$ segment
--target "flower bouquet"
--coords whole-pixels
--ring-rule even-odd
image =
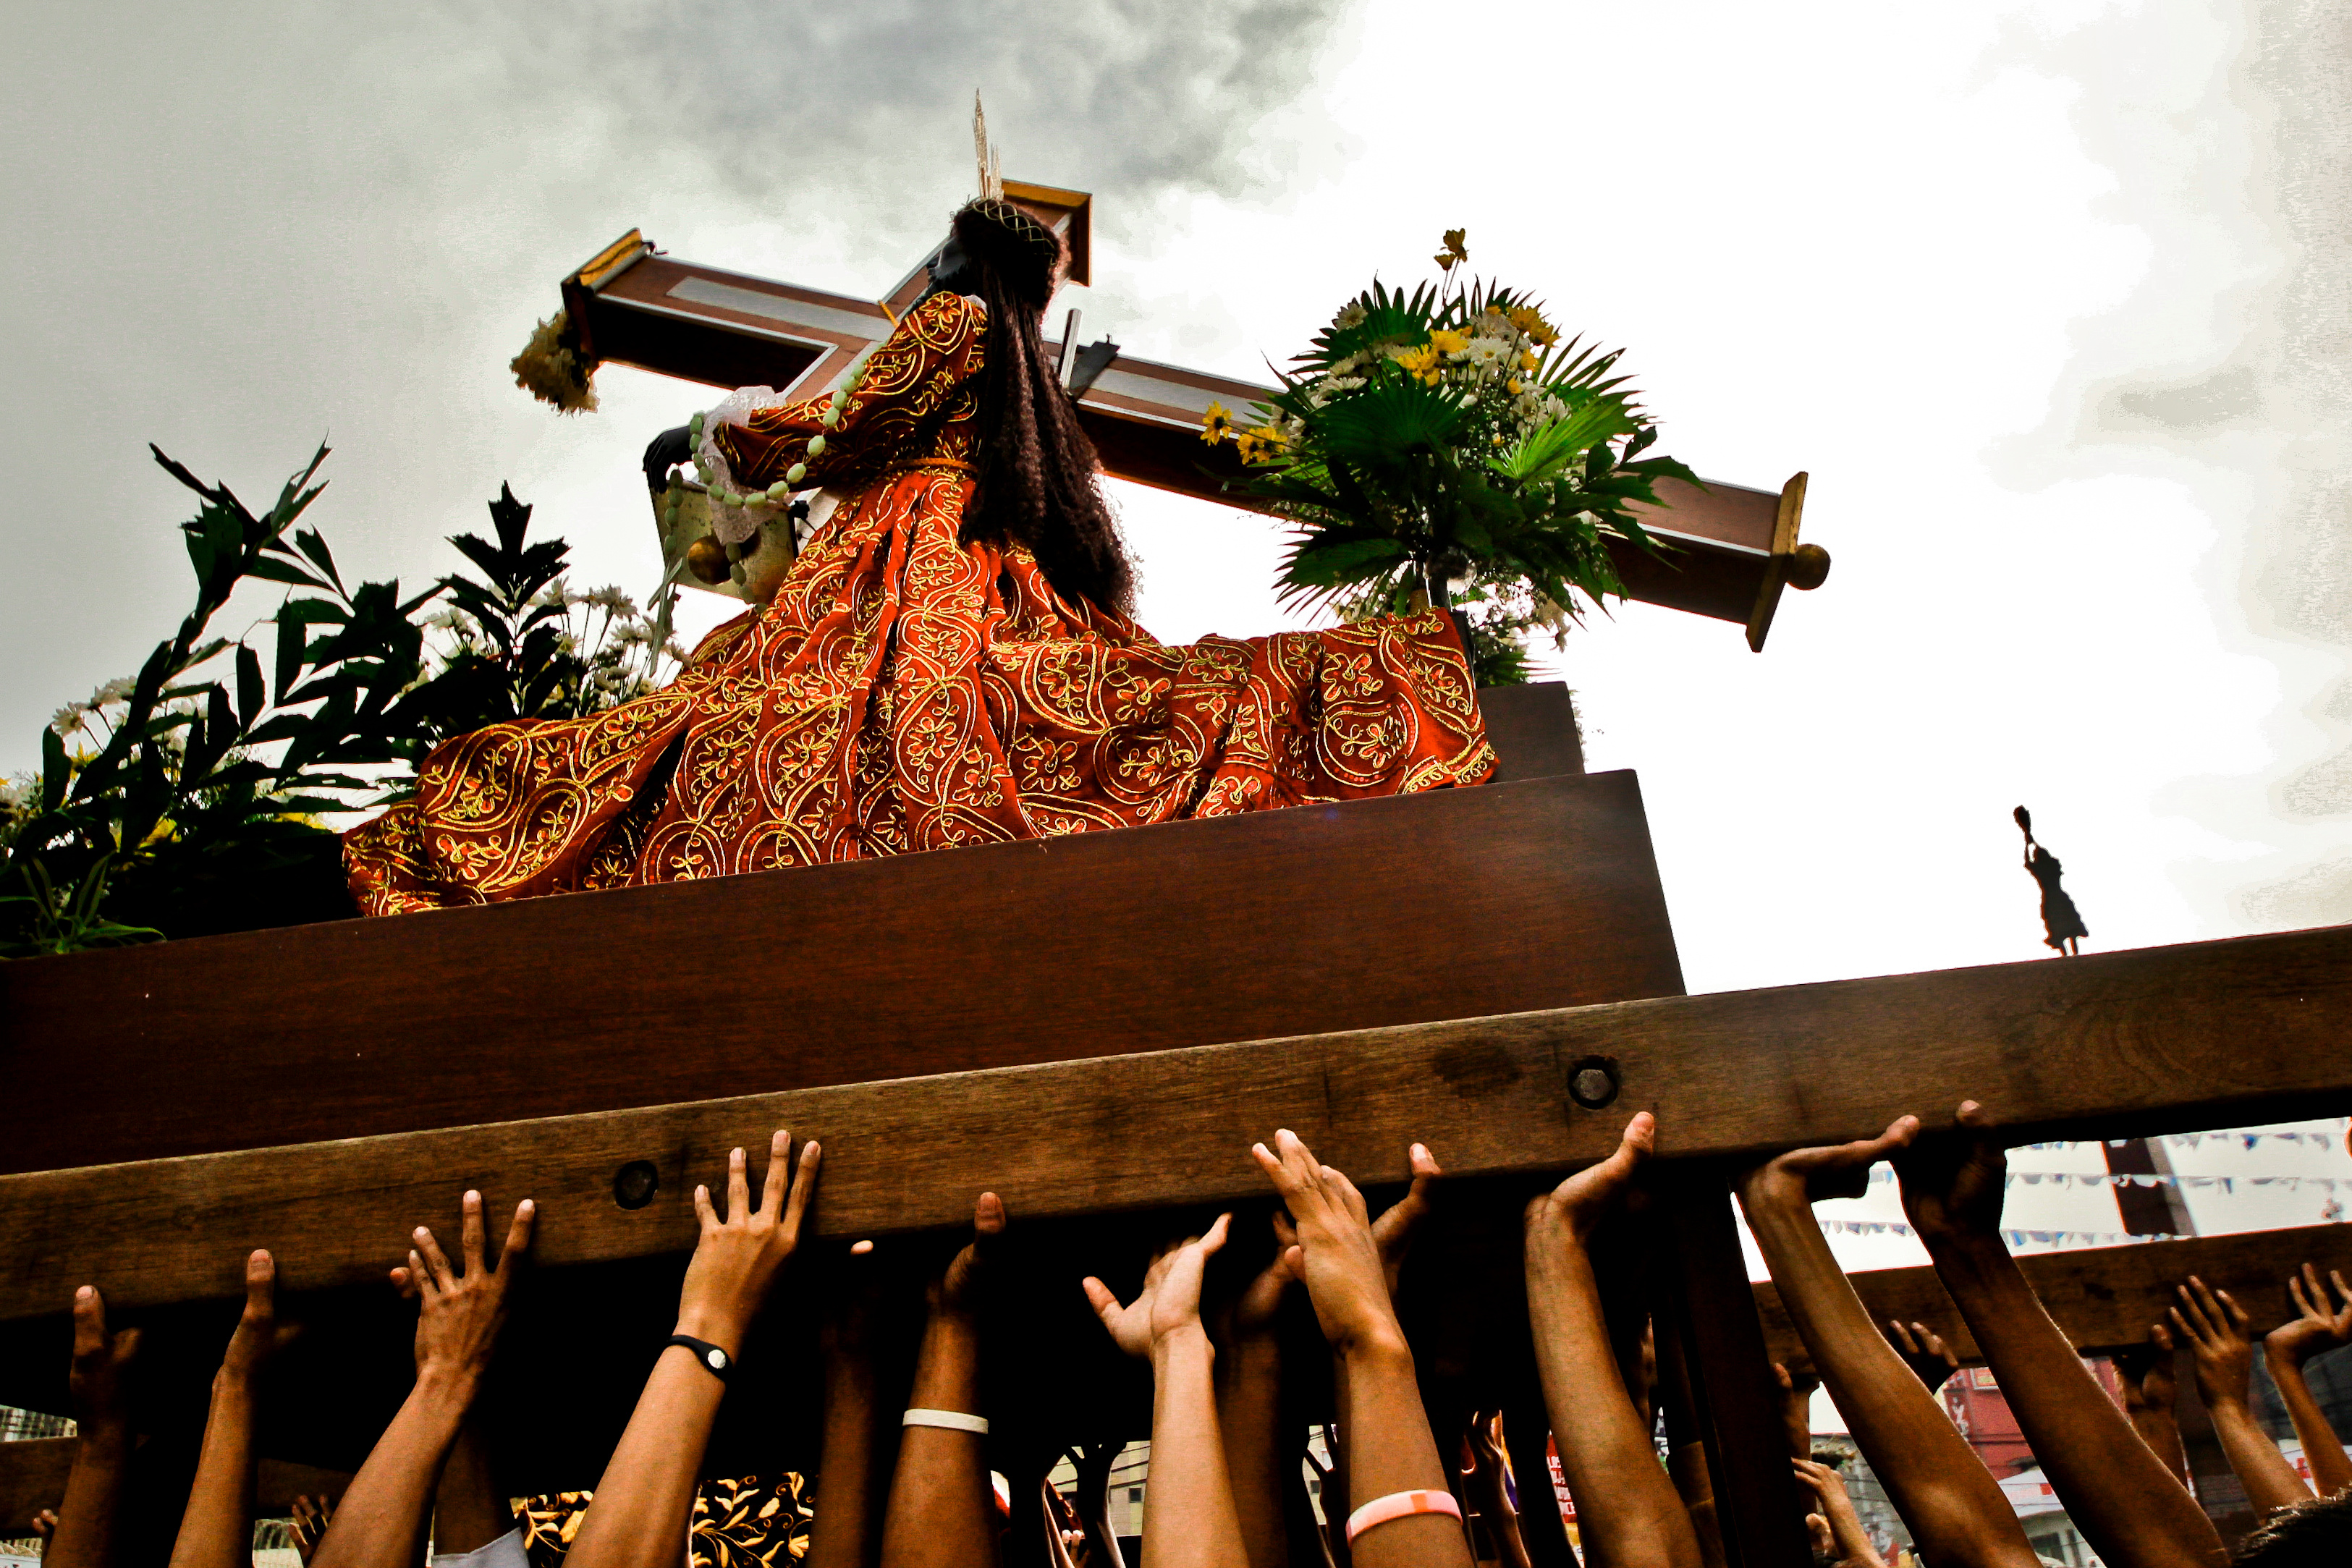
[[[1377,281],[1337,313],[1245,428],[1213,403],[1203,424],[1204,441],[1234,442],[1250,474],[1239,486],[1298,527],[1280,580],[1286,602],[1328,602],[1352,619],[1428,604],[1468,609],[1482,684],[1527,679],[1521,633],[1539,624],[1562,639],[1582,605],[1623,590],[1608,551],[1612,538],[1655,549],[1633,512],[1636,503],[1656,504],[1656,480],[1697,478],[1671,456],[1644,456],[1658,433],[1615,368],[1620,355],[1566,341],[1529,296],[1504,286],[1461,279],[1455,269],[1467,260],[1463,231],[1449,231],[1436,259],[1444,279],[1405,295]]]

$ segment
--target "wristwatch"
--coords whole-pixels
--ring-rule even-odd
[[[683,1334],[674,1334],[665,1342],[664,1350],[673,1345],[683,1346],[693,1352],[698,1363],[723,1382],[727,1381],[734,1364],[734,1358],[723,1348],[714,1343]]]

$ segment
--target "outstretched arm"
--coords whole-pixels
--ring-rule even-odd
[[[1824,1238],[1811,1207],[1816,1198],[1858,1193],[1872,1164],[1906,1146],[1918,1131],[1916,1118],[1904,1117],[1875,1140],[1787,1153],[1748,1175],[1738,1191],[1748,1225],[1800,1335],[1874,1473],[1882,1479],[1926,1559],[1941,1563],[2032,1568],[2037,1560],[2000,1488],[1912,1369],[1875,1328]]]
[[[921,422],[935,415],[981,370],[987,329],[984,308],[972,299],[950,292],[935,293],[906,315],[843,393],[776,403],[730,419],[725,402],[703,430],[703,452],[721,457],[739,489],[763,489],[778,481],[798,489],[838,481],[862,468],[870,468],[901,448]]]
[[[86,1285],[79,1289],[72,1308],[74,1335],[69,1387],[79,1428],[73,1465],[42,1561],[50,1568],[110,1568],[123,1485],[133,1443],[128,1399],[128,1370],[139,1345],[140,1330],[108,1331],[103,1296],[96,1287]]]
[[[1347,1458],[1349,1508],[1358,1511],[1375,1500],[1412,1499],[1453,1506],[1448,1479],[1420,1398],[1412,1355],[1393,1310],[1377,1240],[1361,1195],[1341,1172],[1319,1163],[1295,1133],[1277,1131],[1273,1150],[1257,1144],[1252,1151],[1290,1211],[1298,1243],[1285,1255],[1304,1282],[1327,1340],[1339,1358],[1348,1402]],[[1351,1544],[1354,1568],[1472,1568],[1459,1520],[1445,1513],[1414,1512],[1367,1526]]]
[[[2193,1275],[2178,1291],[2179,1302],[2169,1311],[2176,1329],[2189,1340],[2193,1354],[2198,1389],[2231,1469],[2242,1483],[2258,1517],[2309,1499],[2312,1494],[2252,1416],[2250,1397],[2253,1348],[2246,1329],[2248,1316],[2226,1291],[2213,1292]]]
[[[1169,1247],[1154,1259],[1137,1301],[1123,1307],[1101,1280],[1089,1276],[1082,1282],[1088,1299],[1117,1344],[1130,1354],[1149,1357],[1153,1367],[1152,1499],[1142,1545],[1143,1568],[1233,1568],[1248,1561],[1218,1424],[1213,1382],[1213,1355],[1198,1308],[1207,1258],[1223,1247],[1231,1215],[1221,1215],[1207,1232]]]
[[[1906,1212],[1991,1368],[2030,1445],[2074,1523],[2109,1568],[2176,1568],[2184,1563],[2222,1564],[2227,1555],[2210,1521],[2147,1448],[2091,1375],[2032,1291],[1999,1235],[2006,1159],[1981,1108],[1971,1101],[1959,1107],[1958,1132],[1924,1142],[1895,1161]]]
[[[530,1244],[536,1208],[528,1198],[519,1206],[496,1269],[486,1265],[482,1195],[470,1190],[464,1196],[461,1231],[463,1275],[452,1267],[429,1228],[418,1227],[406,1269],[393,1270],[395,1284],[416,1291],[420,1306],[415,1344],[417,1373],[411,1393],[334,1509],[331,1521],[313,1558],[313,1568],[409,1568],[423,1534],[436,1481],[489,1364],[509,1305],[509,1291]]]
[[[250,1568],[255,1479],[253,1443],[256,1384],[278,1338],[274,1305],[275,1260],[267,1250],[252,1252],[247,1265],[247,1303],[213,1383],[210,1406],[197,1469],[170,1560],[170,1568]]]
[[[882,1552],[883,1568],[974,1568],[997,1561],[995,1503],[987,1464],[985,1433],[923,1423],[904,1427],[886,1516]],[[981,1416],[981,1306],[995,1263],[991,1255],[1007,1223],[1004,1207],[994,1193],[983,1193],[975,1204],[974,1238],[929,1289],[929,1312],[910,1396],[910,1409]]]
[[[687,1532],[703,1454],[725,1385],[694,1348],[673,1343],[662,1351],[565,1559],[571,1568],[674,1568]],[[794,1177],[788,1131],[773,1134],[761,1200],[755,1209],[751,1202],[746,1150],[730,1151],[725,1218],[717,1214],[708,1187],[698,1186],[694,1198],[701,1232],[682,1287],[677,1333],[716,1345],[731,1360],[737,1357],[774,1280],[797,1247],[800,1228],[816,1183],[822,1150],[816,1142],[803,1143]]]
[[[2126,1416],[2135,1431],[2185,1490],[2189,1486],[2186,1458],[2174,1409],[2176,1392],[2174,1342],[2168,1330],[2163,1324],[2153,1324],[2147,1345],[2119,1352],[2112,1358],[2122,1384]]]
[[[1691,1523],[1628,1395],[1608,1331],[1588,1243],[1596,1227],[1628,1198],[1635,1171],[1654,1145],[1655,1119],[1643,1111],[1630,1121],[1617,1152],[1528,1203],[1523,1217],[1528,1305],[1537,1362],[1555,1445],[1576,1508],[1580,1531],[1610,1568],[1697,1568],[1702,1559]]]
[[[1295,1474],[1297,1459],[1282,1433],[1282,1358],[1278,1329],[1284,1302],[1297,1283],[1284,1255],[1294,1239],[1277,1223],[1278,1248],[1275,1259],[1244,1290],[1225,1320],[1224,1344],[1217,1361],[1217,1416],[1248,1568],[1287,1568],[1289,1560],[1285,1503],[1286,1460]]]
[[[2302,1367],[2308,1355],[2352,1342],[2352,1291],[2340,1272],[2330,1271],[2339,1302],[2332,1308],[2314,1266],[2307,1262],[2289,1282],[2291,1294],[2302,1315],[2266,1336],[2266,1364],[2278,1388],[2311,1469],[2313,1488],[2321,1498],[2332,1497],[2352,1490],[2352,1459],[2309,1390]]]

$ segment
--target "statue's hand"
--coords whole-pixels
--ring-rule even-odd
[[[689,427],[681,426],[660,433],[646,447],[644,457],[644,469],[649,488],[657,491],[667,487],[670,468],[688,463],[693,455]]]

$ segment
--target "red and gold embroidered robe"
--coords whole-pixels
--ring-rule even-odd
[[[1478,783],[1494,765],[1459,643],[1442,612],[1259,638],[1161,646],[1126,618],[1055,593],[1026,548],[958,543],[975,451],[985,311],[976,299],[941,292],[910,312],[870,361],[830,432],[822,398],[763,408],[717,436],[740,486],[764,486],[805,462],[806,479],[846,497],[794,563],[772,601],[708,636],[673,685],[583,719],[501,724],[445,743],[421,768],[415,796],[346,835],[345,865],[362,909],[376,914],[717,875]]]

